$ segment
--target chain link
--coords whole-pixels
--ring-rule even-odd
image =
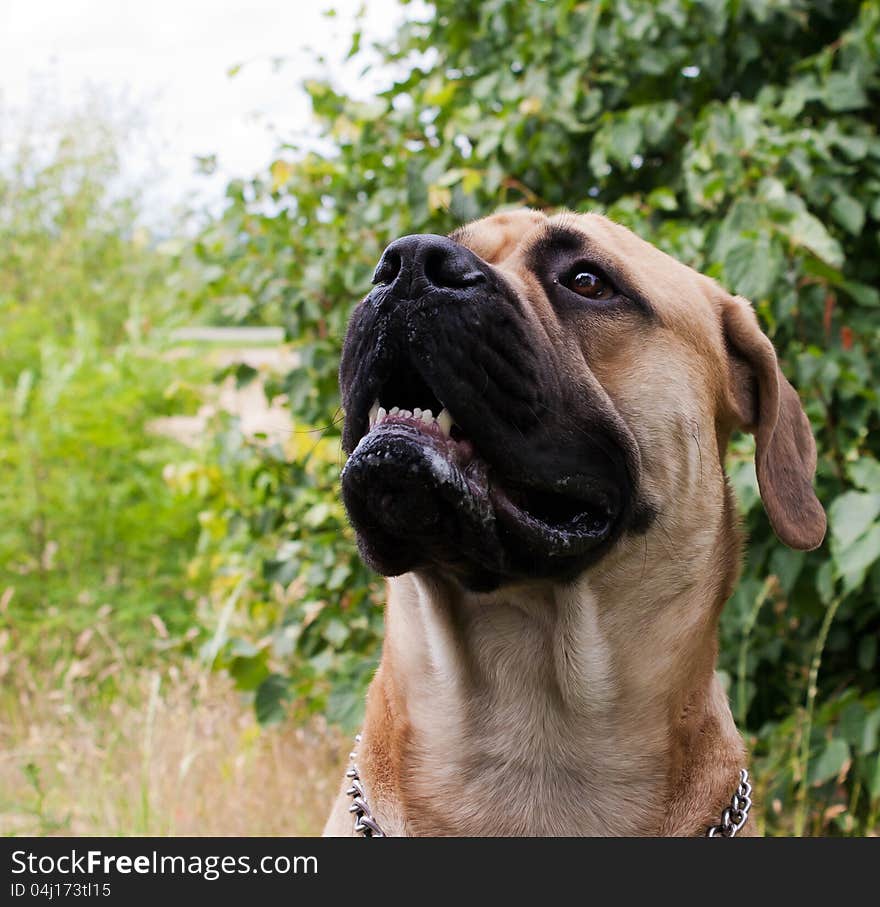
[[[370,811],[364,787],[361,781],[356,763],[356,750],[350,753],[351,766],[346,773],[346,777],[350,780],[351,785],[346,791],[346,795],[353,799],[348,811],[354,814],[355,819],[354,832],[363,837],[385,837],[384,833]],[[361,734],[355,736],[356,744],[361,742]]]
[[[732,838],[740,831],[747,821],[752,804],[751,795],[752,787],[749,781],[749,772],[743,768],[740,772],[740,782],[731,800],[731,805],[723,810],[720,824],[710,827],[707,832],[707,837],[725,837]]]

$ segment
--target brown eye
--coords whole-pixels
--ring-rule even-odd
[[[600,300],[610,298],[613,294],[613,289],[606,279],[599,273],[585,269],[576,269],[565,285],[571,290],[584,298]]]

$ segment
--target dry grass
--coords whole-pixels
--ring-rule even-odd
[[[349,743],[318,723],[308,728],[259,728],[250,707],[227,679],[189,664],[160,671],[141,670],[129,677],[120,695],[101,707],[81,692],[56,686],[45,689],[24,680],[22,671],[7,672],[0,695],[0,834],[141,835],[319,835],[341,779]]]

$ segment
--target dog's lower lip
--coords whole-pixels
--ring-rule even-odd
[[[545,553],[566,556],[577,554],[594,547],[609,536],[613,523],[613,516],[605,502],[589,502],[571,498],[572,514],[566,518],[552,521],[530,511],[527,506],[519,506],[503,486],[493,482],[490,492],[490,499],[494,511],[499,520],[513,534],[528,541],[533,550],[539,547],[545,549]]]
[[[404,432],[423,439],[425,444],[446,455],[457,466],[462,469],[466,468],[475,457],[474,445],[466,438],[456,439],[445,433],[436,421],[427,421],[407,411],[400,413],[387,414],[379,423],[371,426],[363,437],[378,435],[387,432]]]
[[[576,479],[563,479],[554,483],[557,487],[508,483],[488,466],[489,484],[483,485],[483,479],[475,484],[470,474],[472,465],[479,466],[478,475],[486,477],[487,467],[469,439],[456,440],[442,432],[435,421],[421,419],[411,411],[384,413],[382,420],[375,425],[375,412],[371,414],[373,425],[363,437],[402,434],[447,458],[451,465],[460,471],[472,494],[482,497],[491,505],[501,523],[507,525],[513,534],[559,556],[574,554],[594,546],[609,535],[613,521],[613,507],[597,492],[586,493],[579,487]],[[538,497],[557,499],[563,512],[551,517],[539,508],[530,507]]]

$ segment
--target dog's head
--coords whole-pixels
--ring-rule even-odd
[[[748,304],[621,227],[597,215],[545,215],[526,210],[489,216],[448,236],[418,235],[399,238],[386,249],[375,272],[374,288],[352,315],[343,353],[340,377],[346,419],[342,445],[350,455],[342,475],[343,496],[366,562],[385,575],[439,567],[475,590],[527,577],[574,577],[625,540],[659,528],[679,534],[696,531],[727,501],[721,462],[730,433],[738,427],[755,433],[757,474],[765,506],[779,538],[795,548],[815,548],[824,536],[825,516],[811,488],[817,455],[808,422]]]

